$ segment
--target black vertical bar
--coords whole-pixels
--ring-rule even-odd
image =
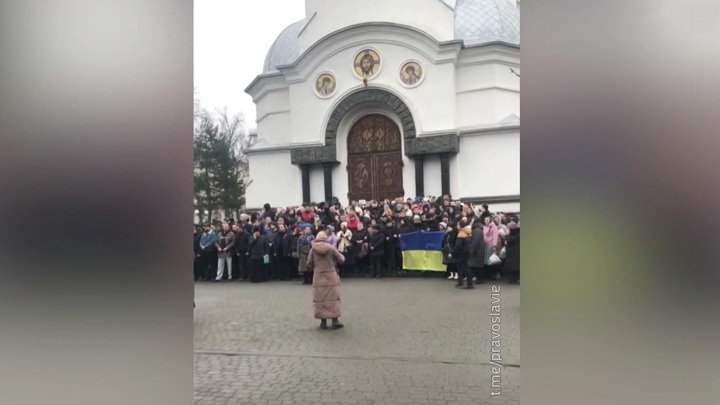
[[[302,164],[300,165],[302,176],[302,192],[303,204],[308,204],[311,202],[310,199],[310,165],[306,164]]]
[[[415,178],[416,196],[424,196],[424,159],[422,155],[419,155],[414,158],[415,160]]]
[[[332,163],[323,163],[324,173],[324,182],[325,198],[325,202],[329,204],[332,200],[333,195],[332,186]]]
[[[440,154],[441,164],[441,175],[442,195],[450,195],[450,177],[449,162],[449,158],[448,154]]]

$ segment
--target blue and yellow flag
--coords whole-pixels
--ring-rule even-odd
[[[443,263],[442,246],[442,241],[446,232],[416,232],[401,235],[401,247],[403,262],[403,270],[434,271],[446,271],[446,267]]]

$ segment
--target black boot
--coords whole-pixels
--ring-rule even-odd
[[[327,320],[325,319],[321,319],[321,323],[320,328],[323,329],[323,330],[328,328],[327,325]]]
[[[339,329],[344,327],[344,325],[343,324],[339,322],[338,318],[332,318],[332,329]]]

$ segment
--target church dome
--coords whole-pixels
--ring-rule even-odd
[[[520,38],[519,9],[505,0],[441,0],[454,9],[455,19],[455,38],[463,40],[468,45],[499,41],[515,44],[519,44]],[[268,73],[276,71],[277,66],[293,64],[300,55],[299,34],[307,20],[303,19],[292,24],[285,28],[275,41],[268,52],[265,60],[263,72]]]
[[[292,24],[285,28],[275,41],[268,52],[265,60],[263,72],[266,73],[276,71],[277,66],[292,64],[299,56],[299,40],[298,36],[305,22],[304,19]]]
[[[465,44],[470,45],[497,41],[501,41],[520,45],[520,22],[519,9],[511,4],[506,0],[456,0],[455,11],[455,38],[464,40]]]

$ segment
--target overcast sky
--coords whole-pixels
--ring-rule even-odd
[[[194,83],[202,106],[210,110],[227,106],[231,112],[241,111],[245,114],[247,127],[254,128],[256,115],[252,98],[243,91],[256,76],[262,72],[263,65],[268,49],[283,29],[292,23],[304,18],[304,0],[195,0],[194,7]]]

